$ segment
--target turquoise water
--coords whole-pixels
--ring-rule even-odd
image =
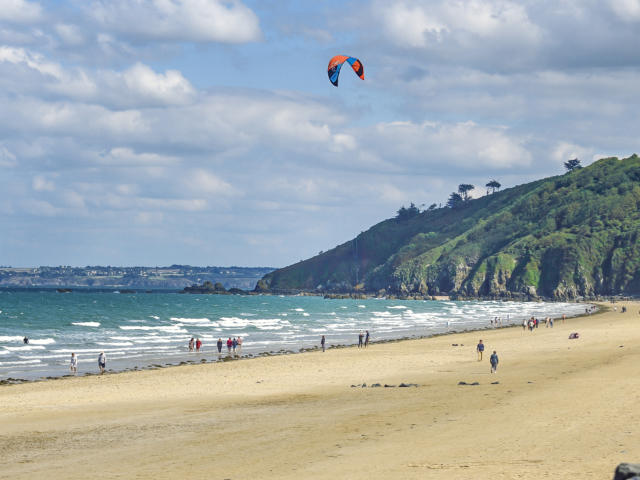
[[[175,293],[123,294],[108,292],[0,291],[0,379],[12,377],[30,379],[68,374],[69,357],[73,351],[79,358],[79,374],[96,372],[98,352],[106,352],[109,370],[172,364],[188,361],[217,360],[216,339],[241,336],[244,340],[242,355],[255,355],[263,352],[294,351],[317,346],[321,335],[326,335],[327,345],[357,343],[358,331],[369,330],[373,341],[489,327],[491,318],[502,317],[502,324],[520,323],[524,318],[569,315],[584,313],[585,304],[478,301],[459,302],[447,301],[355,300],[329,300],[318,297],[183,295]],[[188,342],[191,336],[203,340],[202,353],[188,353]],[[26,346],[22,340],[25,335],[31,340]]]

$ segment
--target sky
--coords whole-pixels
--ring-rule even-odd
[[[473,196],[483,195],[491,178],[508,187],[564,172],[563,161],[578,157],[584,166],[604,156],[626,157],[640,150],[640,0],[373,0],[369,1],[231,0],[0,0],[0,265],[225,265],[282,267],[341,244],[413,202],[420,207],[443,203],[461,182],[476,185]],[[364,65],[365,81],[344,67],[338,89],[327,80],[327,61],[337,54],[357,56]]]

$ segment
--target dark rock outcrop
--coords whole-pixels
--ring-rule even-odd
[[[640,464],[620,463],[616,469],[613,480],[621,480],[640,479]]]

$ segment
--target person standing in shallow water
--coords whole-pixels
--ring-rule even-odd
[[[105,372],[106,368],[106,356],[104,352],[101,352],[99,355],[98,359],[98,363],[101,375],[102,374]]]
[[[363,339],[364,335],[363,331],[360,331],[358,338],[358,348],[362,348],[363,346]]]
[[[325,352],[325,341],[326,343],[325,337],[326,336],[322,335],[320,343],[321,343],[321,347],[323,352]]]
[[[193,352],[194,350],[194,338],[192,337],[189,342],[188,346],[189,352]]]
[[[198,338],[196,341],[196,351],[199,352],[201,348],[202,344],[201,340]]]
[[[223,343],[220,337],[217,342],[217,349],[219,354],[221,354]]]
[[[237,355],[240,356],[241,356],[242,352],[242,347],[243,341],[242,337],[238,337],[237,340]]]
[[[499,361],[496,351],[493,351],[493,352],[490,358],[491,369],[491,373],[496,373],[497,368]]]
[[[483,354],[485,346],[484,347],[483,341],[484,340],[480,339],[478,345],[477,344],[478,361],[481,361],[483,357]]]
[[[72,353],[71,356],[70,366],[70,370],[73,374],[74,376],[77,372],[77,364],[78,366],[77,358],[75,355],[75,353]]]
[[[367,348],[369,343],[370,338],[370,334],[368,330],[366,332],[365,338],[364,347]]]

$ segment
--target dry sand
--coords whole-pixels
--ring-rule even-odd
[[[559,322],[552,329],[541,327],[533,333],[512,328],[374,345],[365,350],[350,348],[302,354],[7,386],[0,387],[0,478],[23,479],[127,478],[260,479],[348,478],[353,479],[530,479],[551,478],[610,479],[618,462],[640,460],[640,303],[626,303],[630,310],[622,315],[619,311]],[[362,383],[418,383],[418,388],[350,388]],[[501,358],[498,373],[491,376],[488,357],[495,348]],[[487,346],[483,362],[476,361],[475,345],[481,336]],[[458,381],[479,382],[479,386],[458,386]],[[571,331],[581,332],[578,340],[567,339]]]

